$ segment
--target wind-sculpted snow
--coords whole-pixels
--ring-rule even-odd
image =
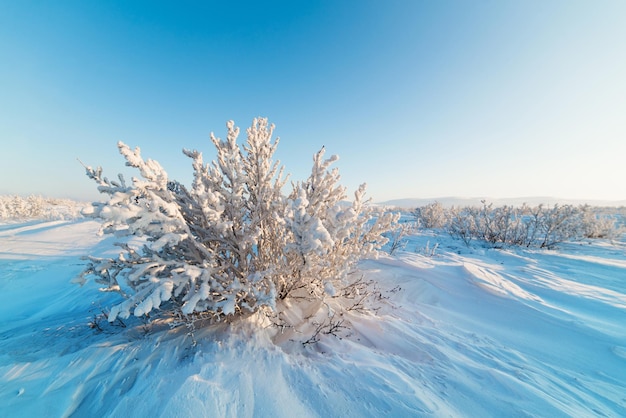
[[[260,329],[256,317],[194,331],[195,347],[185,326],[172,329],[163,321],[132,318],[123,324],[98,320],[102,307],[111,306],[119,295],[97,292],[97,285],[88,282],[83,290],[70,282],[84,266],[78,254],[110,252],[111,244],[98,236],[95,221],[0,225],[0,417],[110,416],[115,417],[336,417],[504,416],[550,417],[626,416],[626,243],[602,241],[566,245],[551,251],[468,249],[444,236],[412,236],[405,252],[362,263],[358,274],[378,282],[383,296],[377,314],[352,312],[343,315],[347,325],[338,338],[325,334],[317,344],[300,344],[309,337],[294,331],[284,340],[275,327]],[[415,250],[426,247],[438,243],[436,254],[423,255]],[[94,304],[84,293],[91,291],[99,298]]]

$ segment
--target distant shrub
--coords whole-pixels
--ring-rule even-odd
[[[290,311],[294,302],[320,305],[326,298],[355,297],[350,293],[359,289],[348,281],[348,275],[362,258],[374,256],[387,241],[383,234],[394,229],[398,218],[367,204],[364,184],[355,192],[353,203],[345,204],[345,188],[339,185],[338,169],[329,169],[338,157],[324,158],[324,148],[314,156],[311,174],[305,181],[293,183],[290,194],[283,195],[283,168],[272,158],[279,140],[272,141],[273,127],[264,119],[256,119],[247,131],[247,141],[242,147],[236,142],[240,130],[229,121],[226,141],[210,135],[218,156],[211,164],[204,164],[202,152],[183,150],[192,161],[194,179],[190,189],[170,178],[157,161],[143,159],[138,148],[133,150],[121,142],[118,147],[128,166],[136,168],[141,176],[128,183],[121,174],[116,182],[103,177],[101,168],[86,167],[87,175],[98,184],[98,190],[107,196],[106,202],[95,202],[88,216],[102,220],[102,232],[120,237],[140,237],[139,241],[119,243],[120,255],[112,258],[88,257],[89,263],[80,278],[81,282],[90,276],[105,286],[104,291],[118,292],[124,300],[111,309],[107,320],[146,315],[158,308],[188,318],[198,315],[217,321],[242,317],[261,310],[282,313]],[[283,315],[279,320],[289,322],[288,315]]]
[[[387,246],[388,248],[388,253],[392,255],[399,250],[403,250],[406,246],[408,242],[407,237],[415,232],[415,227],[414,223],[408,222],[400,222],[395,228],[385,235],[389,241]]]
[[[446,209],[431,205],[414,211],[421,224],[426,225],[441,225],[452,236],[462,240],[467,246],[473,240],[485,242],[495,246],[515,245],[528,247],[551,248],[562,242],[587,238],[613,238],[623,231],[617,226],[617,217],[600,213],[599,208],[593,208],[589,206],[557,205],[546,207],[542,205],[531,207],[525,204],[520,207],[506,206],[496,207],[483,201],[482,207],[454,207]]]
[[[433,202],[433,203],[417,208],[413,211],[413,215],[417,223],[418,227],[421,227],[429,229],[436,229],[444,227],[447,222],[447,216],[446,211],[442,204],[438,202]]]
[[[622,217],[618,210],[610,210],[606,208],[594,208],[588,205],[586,205],[581,207],[583,228],[583,235],[587,238],[593,238],[614,239],[625,230]]]
[[[32,195],[25,197],[14,195],[8,195],[4,196],[0,196],[0,220],[28,220],[37,219],[48,220],[75,219],[81,217],[82,204],[68,199],[58,199]]]

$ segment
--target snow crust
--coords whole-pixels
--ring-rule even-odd
[[[304,346],[298,341],[277,338],[276,328],[259,328],[259,317],[196,331],[194,347],[185,327],[172,330],[166,325],[130,318],[124,327],[106,323],[101,330],[89,326],[103,306],[111,306],[120,295],[99,292],[93,282],[80,287],[70,281],[84,268],[79,255],[110,252],[111,243],[96,234],[100,225],[90,220],[0,224],[0,417],[112,416],[117,417],[325,417],[506,416],[541,417],[626,416],[626,241],[565,244],[553,251],[469,249],[445,236],[427,234],[412,236],[404,252],[362,263],[359,274],[378,282],[386,298],[377,314],[349,314],[350,327],[340,339],[324,335],[319,343]],[[165,287],[148,300],[158,306],[169,290]],[[436,253],[424,255],[419,249],[436,245]]]

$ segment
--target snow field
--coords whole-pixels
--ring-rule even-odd
[[[626,416],[626,242],[567,243],[552,251],[468,248],[448,237],[425,233],[411,237],[405,251],[362,263],[360,274],[377,281],[384,299],[377,314],[348,313],[341,339],[325,334],[319,343],[302,346],[297,331],[282,337],[275,328],[260,328],[261,318],[251,317],[241,322],[196,330],[194,347],[184,326],[172,330],[165,324],[137,319],[128,320],[125,327],[102,323],[102,331],[88,326],[100,312],[115,303],[117,295],[99,293],[95,284],[89,282],[82,288],[70,282],[82,269],[81,253],[103,254],[111,248],[110,238],[97,237],[98,224],[92,221],[50,222],[0,225],[0,416],[29,417],[109,416],[113,417],[262,416],[274,417],[483,416],[555,417]],[[439,244],[434,255],[419,252],[428,246]]]

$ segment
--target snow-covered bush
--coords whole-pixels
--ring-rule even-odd
[[[399,250],[404,250],[408,242],[407,237],[412,234],[416,232],[416,227],[414,223],[410,222],[400,222],[396,228],[387,235],[389,241],[387,246],[388,248],[388,253],[392,255]]]
[[[588,205],[581,206],[582,215],[583,231],[585,238],[595,238],[614,239],[625,231],[623,226],[619,225],[619,220],[620,216],[618,211],[614,209],[612,211],[605,209],[594,208]]]
[[[551,248],[562,242],[590,238],[613,238],[619,234],[621,230],[617,225],[617,217],[602,213],[599,209],[588,206],[558,205],[549,208],[542,205],[531,207],[525,204],[519,207],[509,206],[496,207],[483,201],[481,207],[453,207],[449,209],[441,208],[431,205],[414,210],[414,214],[423,226],[439,223],[450,235],[461,240],[468,246],[472,240],[484,242],[496,247],[506,245],[517,245],[530,247]]]
[[[435,229],[444,227],[447,222],[447,215],[446,210],[441,203],[436,201],[427,205],[417,208],[413,211],[413,215],[419,227],[430,229]]]
[[[279,140],[272,141],[273,127],[264,119],[255,119],[247,132],[247,141],[242,147],[236,142],[240,131],[229,121],[226,141],[210,135],[217,152],[217,159],[209,164],[204,164],[202,152],[184,149],[184,154],[191,158],[194,178],[190,189],[170,178],[158,162],[141,158],[139,147],[133,150],[121,142],[117,145],[128,166],[136,168],[141,176],[128,183],[121,174],[115,182],[103,177],[101,168],[86,167],[87,175],[97,182],[99,191],[107,196],[106,202],[95,202],[86,215],[102,220],[102,233],[124,238],[119,245],[121,252],[114,258],[88,257],[89,263],[79,279],[83,282],[89,275],[105,286],[102,290],[120,293],[125,299],[111,309],[107,320],[145,315],[156,309],[168,309],[184,316],[203,315],[216,321],[248,315],[261,309],[278,312],[288,309],[290,299],[321,301],[348,285],[347,277],[361,258],[375,256],[379,248],[387,242],[382,234],[394,228],[398,217],[380,212],[364,200],[365,186],[358,188],[350,205],[346,203],[346,189],[338,184],[338,169],[329,169],[338,157],[324,158],[324,148],[314,156],[312,172],[307,180],[292,184],[291,194],[284,195],[282,189],[286,182],[280,162],[272,160]]]
[[[57,199],[34,195],[23,197],[15,195],[8,195],[4,196],[0,196],[0,220],[28,220],[37,219],[48,220],[75,219],[82,216],[80,212],[83,206],[81,203],[66,199]]]
[[[478,228],[476,223],[477,217],[476,213],[478,209],[471,207],[453,207],[448,212],[448,220],[445,228],[452,237],[460,239],[464,242],[466,246],[469,246],[470,242],[478,236]]]

